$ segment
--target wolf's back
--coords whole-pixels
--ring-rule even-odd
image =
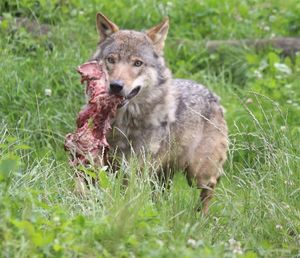
[[[177,92],[177,118],[181,120],[181,119],[186,120],[186,115],[191,116],[196,116],[204,118],[210,119],[214,108],[216,107],[220,107],[220,112],[223,112],[221,107],[219,103],[219,97],[214,94],[208,89],[198,83],[191,80],[179,79],[173,79],[172,82],[173,89]]]

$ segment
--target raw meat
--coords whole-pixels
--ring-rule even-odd
[[[79,113],[77,120],[77,129],[75,133],[70,133],[66,135],[65,144],[65,149],[70,152],[70,163],[72,166],[91,164],[100,166],[104,165],[107,158],[107,153],[109,146],[106,136],[111,127],[111,120],[115,115],[118,106],[122,104],[123,98],[119,96],[109,94],[108,89],[108,76],[102,65],[95,61],[91,61],[79,66],[77,70],[81,75],[81,83],[86,82],[86,93],[88,97],[88,103]]]

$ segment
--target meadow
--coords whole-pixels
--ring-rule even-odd
[[[205,48],[205,41],[253,38],[296,37],[300,35],[300,2],[296,0],[258,0],[140,1],[26,0],[0,0],[0,257],[248,257],[300,257],[300,53],[290,56],[282,55],[280,50],[268,47],[258,51],[250,47],[223,47],[212,53]],[[130,175],[128,187],[124,189],[121,178],[101,170],[86,172],[99,174],[99,185],[92,187],[87,197],[80,197],[74,193],[73,171],[70,167],[63,145],[65,135],[75,130],[75,117],[85,101],[84,92],[75,68],[88,59],[96,48],[98,37],[95,26],[96,11],[101,11],[122,28],[141,30],[149,28],[161,21],[167,14],[170,18],[170,29],[165,51],[165,56],[175,77],[192,79],[202,83],[219,95],[226,110],[225,116],[229,126],[230,148],[225,168],[225,174],[219,184],[208,215],[195,212],[199,191],[188,186],[179,170],[169,190],[164,192],[160,187],[153,189],[146,168],[137,177],[137,167],[133,162],[121,172]]]

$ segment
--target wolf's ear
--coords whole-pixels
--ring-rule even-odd
[[[169,27],[169,19],[168,17],[164,17],[166,18],[159,24],[150,29],[146,32],[147,36],[151,39],[156,50],[160,53],[163,51],[165,39],[166,39]]]
[[[117,25],[116,25],[112,22],[106,17],[101,13],[97,13],[96,18],[96,25],[98,32],[100,36],[100,42],[104,41],[107,37],[116,32],[120,30],[119,29]]]

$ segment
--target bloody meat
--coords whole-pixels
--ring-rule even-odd
[[[118,106],[122,104],[123,98],[119,96],[109,94],[108,89],[108,76],[101,64],[96,61],[91,61],[79,66],[77,70],[81,76],[81,83],[86,82],[86,93],[88,98],[88,102],[84,108],[79,113],[77,120],[77,129],[75,133],[70,133],[66,135],[65,144],[65,149],[70,152],[70,164],[74,166],[81,164],[86,165],[86,164],[99,165],[101,166],[105,164],[107,153],[109,146],[106,136],[111,127],[111,120],[115,115]]]

